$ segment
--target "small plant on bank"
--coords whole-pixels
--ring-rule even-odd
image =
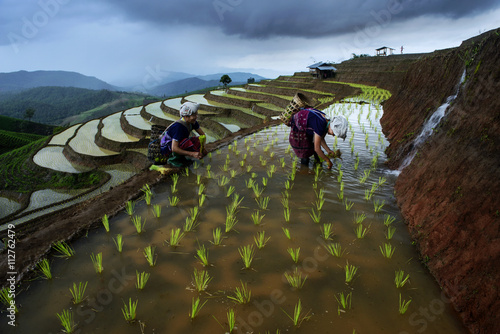
[[[144,272],[138,273],[140,272],[136,271],[136,281],[135,285],[138,290],[143,290],[150,276],[150,273]]]
[[[123,301],[124,306],[122,309],[122,313],[124,317],[125,321],[129,322],[130,323],[135,321],[138,302],[138,300],[134,301],[133,303],[130,297],[129,300],[128,305],[124,302]]]
[[[285,272],[284,276],[292,288],[299,289],[301,289],[306,281],[308,276],[302,277],[302,273],[297,269],[299,268],[295,268],[293,272],[291,274],[287,272]]]
[[[82,302],[85,298],[84,296],[87,285],[88,282],[83,283],[79,281],[78,287],[76,283],[73,283],[73,288],[71,289],[72,288],[69,289],[71,294],[73,298],[73,304],[78,304]]]
[[[60,321],[63,328],[63,332],[68,333],[68,334],[73,333],[77,325],[74,321],[74,319],[73,312],[70,310],[66,310],[66,309],[61,312],[61,314],[57,313],[56,314],[56,315]]]
[[[410,276],[408,273],[405,278],[405,274],[403,270],[399,270],[395,272],[395,277],[394,281],[396,286],[396,288],[400,288],[404,286],[406,284],[410,277]]]
[[[143,251],[143,255],[144,255],[150,267],[151,267],[155,266],[156,262],[155,249],[156,247],[149,245],[145,247]]]
[[[249,269],[253,260],[255,253],[255,251],[253,245],[249,245],[238,248],[239,253],[243,261],[245,269]]]
[[[228,296],[227,298],[232,300],[239,304],[246,304],[250,302],[251,298],[251,290],[248,289],[247,283],[242,283],[244,282],[240,281],[241,285],[241,288],[237,287],[234,292],[234,296]]]
[[[254,235],[254,240],[256,244],[258,249],[260,249],[264,248],[267,243],[270,239],[272,237],[267,237],[266,239],[265,232],[266,231],[258,231],[256,238]]]
[[[195,286],[196,291],[201,292],[206,290],[208,286],[208,284],[212,279],[209,275],[207,271],[203,270],[202,271],[198,271],[195,267],[194,272],[192,277],[193,281],[193,285]]]
[[[53,249],[57,251],[60,255],[62,257],[68,258],[73,256],[75,254],[74,249],[65,242],[63,241],[58,241],[53,245]]]
[[[101,274],[103,270],[102,259],[102,252],[101,252],[96,255],[95,256],[93,252],[91,255],[91,259],[95,270],[97,274]]]
[[[122,252],[123,246],[124,243],[123,238],[121,234],[117,234],[116,236],[116,240],[114,237],[113,240],[120,254]]]

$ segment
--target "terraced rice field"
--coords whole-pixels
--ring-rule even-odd
[[[137,107],[133,108],[127,110],[123,113],[126,120],[132,127],[143,130],[150,130],[151,128],[151,124],[140,115],[140,112],[142,108],[142,106]]]
[[[91,170],[83,166],[76,165],[70,162],[64,155],[62,146],[46,146],[37,152],[37,153],[33,158],[34,163],[35,163],[41,167],[48,168],[57,171],[71,173],[81,173]]]
[[[146,106],[146,112],[151,115],[152,115],[161,119],[165,119],[171,121],[176,121],[178,118],[166,113],[164,113],[160,106],[162,102],[156,102],[158,103],[153,103]],[[180,104],[179,107],[180,109]]]
[[[73,126],[54,136],[52,138],[48,145],[65,145],[70,138],[74,135],[77,130],[81,125],[82,124],[77,124]]]
[[[102,136],[109,139],[117,142],[121,142],[125,143],[130,142],[135,142],[139,141],[139,138],[134,137],[126,133],[122,128],[120,122],[120,118],[123,112],[119,112],[106,117],[102,120],[103,126],[101,133]]]
[[[74,151],[82,155],[86,155],[95,157],[115,155],[119,153],[98,147],[95,142],[95,138],[97,131],[99,120],[94,120],[84,124],[83,126],[79,128],[74,138],[70,140],[69,145]]]

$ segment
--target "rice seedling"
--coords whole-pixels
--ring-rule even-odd
[[[200,163],[197,161],[196,160],[193,164],[193,169],[195,170],[199,168],[200,167]]]
[[[343,175],[343,171],[341,170],[339,170],[339,173],[337,177],[337,181],[340,183],[342,182]]]
[[[344,255],[345,250],[342,250],[342,248],[340,244],[338,243],[332,243],[334,244],[330,244],[324,245],[325,248],[332,256],[337,257],[342,257],[343,253]]]
[[[260,189],[258,183],[254,183],[252,187],[253,192],[256,198],[259,199],[262,194],[264,190],[264,188]]]
[[[265,215],[260,215],[260,211],[258,210],[257,210],[252,213],[251,217],[254,224],[255,225],[260,225]]]
[[[387,180],[385,177],[379,177],[378,185],[380,186],[384,184]]]
[[[195,230],[195,229],[198,225],[195,220],[192,219],[194,218],[187,216],[185,222],[183,226],[183,231],[186,232],[190,232]]]
[[[108,231],[109,233],[109,219],[106,213],[102,218],[102,223],[107,233]]]
[[[231,178],[235,178],[237,175],[237,171],[235,170],[230,170],[230,174]]]
[[[338,314],[339,316],[341,312],[345,312],[349,309],[351,309],[352,293],[352,292],[347,293],[349,294],[344,294],[344,292],[342,292],[338,294],[338,298],[336,295],[335,297],[338,303]]]
[[[149,185],[147,184],[145,184],[141,189],[142,192],[143,190],[144,196],[145,201],[148,206],[151,204],[152,194],[152,192]]]
[[[126,211],[129,216],[132,216],[134,212],[135,206],[135,202],[131,200],[130,200],[126,202],[125,207]]]
[[[228,184],[230,180],[230,179],[223,175],[221,175],[218,180],[218,185],[222,187]]]
[[[344,266],[345,274],[345,282],[348,283],[352,282],[356,273],[357,273],[358,267],[357,267],[353,265],[349,265],[348,261],[345,267]]]
[[[307,279],[308,275],[305,275],[305,277],[302,277],[302,273],[297,269],[299,268],[295,268],[293,272],[291,274],[287,272],[286,271],[284,275],[286,279],[292,288],[299,289],[301,289]]]
[[[354,221],[356,224],[360,224],[366,219],[366,215],[363,213],[361,214],[355,213],[354,217]]]
[[[289,229],[284,227],[282,227],[282,230],[285,235],[288,239],[291,239],[291,235]]]
[[[321,217],[321,211],[316,211],[313,207],[309,213],[310,216],[314,223],[320,223]]]
[[[334,224],[328,223],[330,224],[324,224],[320,227],[321,233],[322,238],[325,240],[331,240],[331,238],[333,235],[334,234],[332,229],[333,225]]]
[[[151,267],[155,266],[157,257],[155,255],[155,246],[154,246],[149,245],[145,247],[143,251],[143,255],[144,255],[150,267]]]
[[[379,246],[379,248],[382,254],[385,258],[392,258],[393,255],[395,250],[395,247],[391,247],[393,246],[389,243],[384,243],[384,245],[383,246]]]
[[[401,315],[405,314],[412,300],[411,299],[407,301],[403,300],[402,301],[401,294],[399,294],[399,312]]]
[[[179,178],[179,174],[172,174],[171,177],[173,183],[172,184],[174,188],[176,188],[178,183]]]
[[[261,166],[263,166],[263,167],[267,165],[268,160],[263,158],[260,160]]]
[[[295,306],[293,316],[290,316],[286,311],[282,309],[282,310],[292,321],[295,327],[300,327],[300,326],[304,320],[308,320],[311,316],[307,315],[311,312],[309,311],[306,315],[302,315],[302,306],[300,298]]]
[[[287,251],[290,255],[292,259],[295,263],[298,263],[300,252],[300,247],[299,247],[295,249],[291,248],[288,248]]]
[[[236,324],[235,320],[235,316],[234,311],[233,309],[229,309],[227,313],[227,317],[229,330],[229,334],[231,334],[232,333],[234,329]]]
[[[359,182],[362,184],[365,183],[365,182],[369,176],[371,171],[369,170],[365,170],[363,171],[364,175],[364,176],[361,177]]]
[[[247,174],[248,173],[252,170],[253,166],[249,165],[247,165],[246,170]],[[253,153],[252,151],[251,153]]]
[[[239,161],[239,163],[240,167],[244,167],[244,166],[246,162],[246,160],[243,160]]]
[[[359,239],[361,239],[365,237],[368,231],[368,228],[365,228],[362,224],[358,224],[354,229],[356,236]]]
[[[133,216],[132,218],[132,222],[134,226],[135,227],[138,234],[141,234],[144,230],[145,225],[146,221],[147,220],[142,221],[142,218],[139,216]]]
[[[40,262],[37,263],[37,267],[42,275],[41,276],[42,278],[47,279],[52,279],[52,275],[50,267],[50,264],[47,258],[45,258],[40,261]]]
[[[273,175],[276,171],[276,166],[274,165],[270,165],[267,171],[267,174],[269,178],[272,178]]]
[[[191,319],[192,320],[197,316],[199,312],[203,307],[206,303],[208,301],[206,301],[200,305],[200,300],[198,296],[195,300],[194,296],[192,299],[192,303],[191,310],[189,314],[189,316]]]
[[[264,177],[262,179],[262,183],[264,187],[266,187],[268,182],[268,179]]]
[[[181,228],[172,228],[170,235],[170,239],[165,241],[167,242],[166,243],[175,248],[180,246],[180,242],[183,238],[185,234],[185,233],[181,231]]]
[[[385,201],[384,199],[381,203],[379,200],[375,200],[373,204],[374,204],[374,210],[376,213],[380,212],[380,211],[383,207],[385,205]]]
[[[343,201],[344,197],[344,193],[342,190],[339,194],[338,192],[337,195],[340,201]]]
[[[395,271],[395,277],[394,281],[396,286],[396,288],[400,288],[404,286],[407,282],[409,279],[410,275],[408,273],[405,278],[405,274],[403,270],[397,270],[399,271]]]
[[[208,286],[208,284],[212,279],[206,270],[198,271],[195,267],[194,272],[192,277],[193,281],[193,284],[197,292],[201,292],[206,290]]]
[[[385,235],[387,240],[391,240],[396,230],[396,228],[392,226],[389,226],[386,234]]]
[[[222,236],[221,229],[219,228],[215,228],[217,229],[214,229],[212,234],[213,236],[213,241],[210,241],[212,244],[217,246],[221,245],[222,241],[225,238]]]
[[[347,200],[344,202],[346,211],[350,211],[352,207],[355,204],[352,202]]]
[[[225,227],[225,233],[229,233],[234,227],[238,222],[238,221],[235,215],[233,214],[226,216]]]
[[[240,198],[239,194],[234,194],[233,199],[233,200],[226,210],[226,212],[227,212],[231,214],[235,214],[240,206],[241,202],[243,201],[244,197]]]
[[[239,304],[246,304],[250,302],[251,298],[251,290],[248,289],[247,283],[242,283],[244,282],[240,281],[241,285],[241,288],[237,287],[234,292],[234,296],[228,296],[227,298],[232,300]]]
[[[103,270],[102,259],[102,252],[101,252],[96,255],[95,256],[93,252],[91,255],[91,259],[93,264],[93,266],[97,274],[101,274]]]
[[[139,273],[136,269],[136,281],[135,285],[138,290],[143,290],[150,276],[150,273],[144,272]]]
[[[395,221],[395,217],[389,216],[391,215],[386,214],[385,216],[384,223],[385,226],[389,226]]]
[[[170,206],[175,207],[177,206],[180,201],[180,199],[176,196],[172,196],[170,197],[169,195],[169,202]]]
[[[344,189],[344,185],[345,186],[343,181],[341,182],[340,183],[340,189],[343,193]]]
[[[293,187],[293,182],[289,181],[291,180],[286,180],[285,182],[285,186],[286,190],[291,190]]]
[[[255,251],[253,245],[246,245],[248,246],[239,247],[238,250],[241,257],[243,261],[245,269],[249,269],[253,260],[255,253]]]
[[[234,186],[230,186],[227,190],[226,193],[226,197],[230,197],[234,192],[235,191],[235,187]]]
[[[198,196],[200,196],[204,193],[205,189],[206,188],[204,184],[200,184],[198,188]]]
[[[60,253],[61,255],[59,256],[67,258],[72,257],[75,253],[73,248],[65,242],[63,241],[58,241],[53,245],[53,249]]]
[[[77,287],[76,283],[73,283],[73,289],[69,289],[71,294],[73,298],[73,304],[76,304],[74,305],[81,303],[85,298],[84,296],[87,285],[88,282],[85,282],[84,284],[81,282],[80,281]]]
[[[199,207],[201,208],[203,205],[206,199],[206,195],[204,194],[203,194],[199,197],[198,201],[199,199]]]
[[[205,248],[204,244],[203,244],[196,249],[196,254],[198,255],[194,256],[199,260],[201,264],[205,267],[209,265],[208,258],[208,249]]]
[[[155,218],[160,218],[161,214],[161,205],[159,204],[154,204],[153,207],[152,212],[153,210],[153,214]]]
[[[267,243],[270,239],[272,237],[267,237],[266,239],[265,232],[266,231],[261,231],[257,232],[256,238],[254,235],[254,240],[256,245],[258,249],[260,249],[264,248]]]
[[[184,172],[184,174],[187,178],[189,175],[189,167],[185,167]]]
[[[117,234],[116,236],[116,240],[114,237],[113,240],[120,254],[122,252],[123,246],[124,243],[123,238],[121,234]]]
[[[321,211],[323,206],[325,202],[325,199],[324,198],[320,198],[316,200],[314,204],[315,204],[316,208],[316,209],[318,212]]]
[[[378,183],[373,183],[371,187],[370,192],[371,194],[375,194],[374,193],[378,188],[379,187]]]
[[[265,196],[267,197],[263,197],[256,199],[258,198],[254,199],[257,201],[258,205],[261,210],[266,210],[268,206],[270,198],[269,196]]]
[[[365,194],[364,196],[365,200],[369,201],[372,198],[373,194],[369,189],[365,189],[364,194]]]
[[[289,223],[290,221],[290,210],[287,206],[285,209],[284,207],[284,218],[285,222]]]
[[[138,302],[138,300],[134,301],[133,303],[130,297],[129,300],[128,305],[124,302],[123,301],[124,306],[121,310],[124,317],[126,321],[130,323],[135,321]]]
[[[360,160],[358,156],[356,159],[356,161],[354,165],[354,170],[357,170],[359,165],[359,162]],[[354,147],[353,145],[352,147]]]
[[[61,313],[62,314],[56,313],[56,315],[60,321],[63,328],[63,330],[62,331],[69,334],[69,333],[73,333],[77,325],[74,321],[73,312],[69,310],[64,309]]]
[[[253,188],[255,182],[254,179],[250,178],[249,180],[245,181],[246,187],[249,189]]]
[[[200,185],[202,180],[202,176],[201,174],[197,174],[196,177],[196,184],[199,185]]]
[[[11,293],[9,288],[5,287],[0,290],[0,301],[7,307],[13,309],[11,308],[13,305],[14,311],[17,314],[19,311],[17,307],[15,302],[14,295]]]

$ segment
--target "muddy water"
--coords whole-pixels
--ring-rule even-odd
[[[173,196],[170,182],[154,187],[153,203],[162,206],[161,218],[155,218],[150,207],[143,201],[137,203],[134,214],[146,220],[144,233],[138,234],[125,211],[110,220],[111,229],[108,234],[103,228],[90,231],[88,235],[73,243],[76,255],[68,260],[50,256],[54,279],[49,281],[40,279],[23,283],[23,291],[16,297],[20,310],[17,329],[7,328],[6,321],[1,321],[1,333],[58,333],[61,327],[55,313],[72,308],[80,333],[228,333],[226,311],[233,307],[236,317],[236,333],[294,332],[301,333],[436,333],[465,333],[450,305],[418,257],[396,207],[393,192],[395,177],[383,168],[385,140],[379,137],[378,113],[374,106],[352,104],[333,107],[328,112],[346,114],[352,127],[346,140],[336,143],[343,154],[331,171],[322,170],[316,182],[313,166],[293,166],[294,154],[288,147],[288,128],[282,126],[265,130],[212,154],[189,169],[189,175],[181,175],[175,195],[181,200],[175,208],[169,205],[169,197]],[[179,247],[173,248],[166,243],[172,228],[183,226],[189,211],[199,203],[197,175],[201,175],[206,200],[200,210],[195,231],[187,232]],[[236,214],[238,222],[218,247],[211,243],[213,229],[220,227],[224,231],[226,209],[235,194],[225,197],[231,185],[242,200]],[[257,249],[250,269],[245,269],[238,251],[238,247],[253,244],[257,231],[263,231],[271,238],[264,248]],[[383,224],[386,214],[396,219],[391,225],[397,229],[390,243],[396,248],[392,258],[385,259],[378,248],[386,242],[387,227]],[[247,284],[252,293],[251,303],[244,305],[236,304],[227,298],[242,281]],[[192,277],[194,268],[207,271],[212,278],[206,292],[198,293],[193,290]],[[72,282],[88,282],[85,302],[80,306],[72,305],[69,290]],[[283,274],[296,268],[308,277],[301,289],[291,289]],[[128,299],[138,300],[137,321],[129,325],[123,318],[121,308]],[[260,197],[269,197],[268,209],[260,209],[253,190],[245,185],[252,178],[264,189]],[[284,312],[291,315],[300,298],[307,319],[297,329]],[[314,223],[310,214],[316,203],[320,189],[324,191],[325,202],[322,208],[319,223]],[[398,290],[394,284],[394,272],[400,268],[410,275],[410,282]],[[192,298],[198,296],[206,303],[194,320],[188,319]],[[351,308],[339,313],[336,298],[342,293],[352,293]],[[363,239],[356,238],[354,218],[365,213],[366,218],[361,224],[369,230]],[[339,243],[345,252],[339,259],[325,252],[324,244],[332,242]],[[95,273],[89,256],[102,251],[104,271],[100,275]],[[152,273],[143,291],[134,287],[136,271]],[[194,256],[200,244],[208,249],[209,266],[204,268]],[[147,245],[155,245],[156,264],[151,268],[142,253]],[[359,268],[353,281],[346,285],[344,268],[347,262]],[[326,242],[321,237],[321,225],[332,223],[334,235]],[[404,300],[411,300],[408,310],[403,316],[398,311],[399,293]],[[118,253],[112,238],[119,233],[124,236],[123,253]],[[286,192],[289,198],[290,222],[285,221],[282,202]],[[380,178],[386,179],[368,201],[364,195]],[[293,261],[286,249],[300,247],[299,262]],[[260,225],[254,225],[251,216],[256,210],[265,215]],[[386,202],[380,212],[375,213],[373,201]],[[219,186],[221,176],[231,178],[226,186]],[[365,170],[371,173],[365,182],[359,182]],[[277,171],[271,177],[267,174],[273,164]],[[377,152],[379,156],[375,167],[371,164]],[[334,145],[334,137],[327,137],[329,146]],[[291,240],[283,232],[284,227],[289,229]],[[342,181],[344,200],[339,200]],[[354,149],[352,154],[350,140],[352,132]],[[360,163],[355,171],[356,153]],[[286,190],[286,181],[294,186]],[[244,166],[239,165],[247,153]],[[263,178],[267,178],[267,186],[263,186]],[[346,203],[353,203],[349,211]],[[229,162],[224,170],[228,155]]]

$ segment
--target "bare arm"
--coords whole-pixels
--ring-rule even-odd
[[[178,141],[174,140],[172,142],[172,152],[176,153],[177,154],[188,156],[198,159],[202,158],[202,154],[200,152],[188,151],[184,150],[179,147],[179,145]]]
[[[205,135],[205,134],[201,127],[195,130],[201,137],[201,135]]]

